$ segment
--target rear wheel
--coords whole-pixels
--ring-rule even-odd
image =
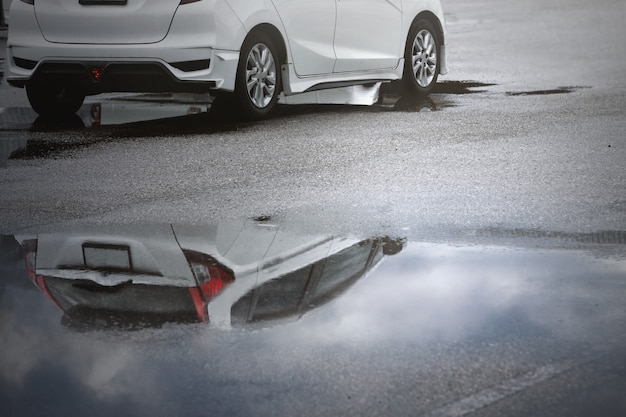
[[[40,115],[45,117],[64,116],[75,114],[84,102],[85,94],[75,87],[67,86],[56,86],[45,84],[31,83],[26,86],[27,95],[32,108]]]
[[[428,94],[436,84],[440,69],[440,51],[441,45],[438,33],[430,21],[423,19],[419,19],[410,29],[405,51],[405,63],[403,79],[405,86],[411,92],[423,95]]]
[[[242,47],[236,80],[235,93],[236,100],[244,118],[251,119],[261,119],[267,117],[272,111],[276,105],[280,91],[281,83],[281,77],[279,59],[276,48],[269,36],[263,33],[258,33],[253,35],[245,41]]]

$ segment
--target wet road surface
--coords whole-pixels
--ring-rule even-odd
[[[626,5],[620,0],[585,1],[465,2],[447,0],[449,72],[427,100],[408,100],[387,84],[348,92],[354,105],[342,105],[336,95],[309,97],[306,104],[282,106],[275,119],[244,124],[223,113],[208,97],[181,95],[111,95],[90,97],[75,119],[37,120],[22,91],[0,84],[0,275],[0,402],[2,415],[65,415],[73,413],[152,415],[232,415],[625,416],[626,310],[626,49],[623,45]],[[208,322],[194,323],[144,311],[121,295],[132,289],[127,279],[99,278],[103,271],[124,272],[145,236],[162,253],[172,245],[194,244],[232,270],[235,278],[215,299]],[[27,264],[52,277],[54,254],[32,256],[32,240],[53,242],[82,242],[95,258],[80,258],[81,280],[57,287],[51,300]],[[333,252],[330,242],[354,243],[354,255],[326,271],[341,283],[322,304],[307,302]],[[289,266],[288,259],[313,271],[297,292],[297,279],[268,278],[266,290],[283,296],[262,298],[262,291],[229,296],[236,289],[261,287],[263,272]],[[257,257],[247,263],[225,249],[238,246],[207,237],[234,218],[249,226],[232,231],[245,244],[239,253]],[[280,301],[295,290],[297,314],[285,314]],[[326,255],[303,248],[304,242],[327,243]],[[55,305],[80,290],[77,306]],[[264,306],[270,320],[255,320],[256,306]],[[90,294],[114,296],[98,308]],[[278,229],[287,237],[269,239],[267,232]],[[363,273],[340,278],[360,264]],[[169,227],[167,244],[156,238]],[[172,243],[171,230],[177,231],[178,243]],[[194,239],[194,230],[209,230]]]

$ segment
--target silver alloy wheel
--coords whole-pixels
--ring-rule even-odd
[[[417,82],[420,87],[428,87],[432,82],[436,75],[437,65],[437,47],[435,38],[428,30],[422,29],[417,34],[414,40],[412,48],[412,64],[413,74]]]
[[[262,43],[258,43],[252,47],[248,55],[246,65],[246,87],[249,98],[254,105],[259,108],[265,108],[270,104],[274,96],[276,88],[276,64],[272,53],[268,46]]]

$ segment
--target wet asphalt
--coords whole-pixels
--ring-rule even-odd
[[[28,106],[24,92],[2,84],[0,99],[2,106],[0,134],[3,143],[11,143],[12,159],[2,161],[0,231],[11,232],[70,222],[212,221],[235,217],[292,214],[315,227],[380,231],[406,229],[434,232],[470,228],[538,229],[559,232],[589,232],[625,229],[626,185],[624,130],[626,52],[622,44],[624,5],[619,1],[606,1],[600,6],[578,1],[564,7],[537,2],[464,4],[456,1],[447,2],[450,74],[441,77],[438,90],[423,102],[382,103],[373,106],[313,105],[284,107],[274,119],[256,123],[239,123],[218,112],[206,114],[207,104],[201,97],[147,97],[148,102],[93,96],[75,120],[39,122]],[[92,108],[101,105],[101,126],[93,126]]]
[[[195,328],[172,328],[170,333],[100,336],[97,342],[58,330],[59,312],[39,303],[41,294],[23,288],[21,277],[3,287],[4,309],[16,317],[31,310],[38,319],[25,323],[13,317],[3,333],[23,349],[37,351],[32,368],[13,365],[16,349],[3,345],[7,368],[0,385],[15,414],[37,415],[37,408],[27,406],[42,389],[37,383],[62,386],[81,398],[80,407],[99,406],[104,414],[122,412],[131,403],[135,414],[169,415],[202,413],[200,382],[214,390],[209,403],[220,415],[303,415],[554,416],[625,416],[626,252],[626,49],[626,4],[620,0],[582,1],[446,0],[449,74],[441,77],[436,90],[426,99],[410,100],[385,84],[375,105],[308,104],[283,106],[272,120],[242,123],[211,104],[209,97],[182,95],[112,95],[89,97],[75,119],[44,121],[30,110],[23,91],[0,84],[0,232],[9,240],[44,232],[72,231],[87,225],[211,224],[235,218],[267,220],[299,233],[368,237],[393,236],[409,241],[407,249],[390,258],[337,302],[293,325],[258,333],[235,332],[201,333]],[[77,363],[55,363],[19,334],[22,327],[49,338],[52,353],[76,349]],[[1,271],[12,278],[25,273],[12,257]],[[137,380],[176,381],[175,390],[163,382],[139,387],[128,382]],[[26,382],[35,388],[30,393],[12,388]],[[147,401],[169,392],[163,403]],[[63,393],[46,404],[62,403]],[[175,344],[188,337],[190,347]],[[220,352],[220,361],[208,353]]]

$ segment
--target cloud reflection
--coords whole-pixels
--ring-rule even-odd
[[[313,332],[322,340],[353,339],[365,342],[376,342],[401,337],[417,342],[441,341],[450,342],[470,337],[485,338],[494,336],[494,332],[502,334],[552,334],[556,337],[572,341],[602,343],[614,339],[604,324],[612,322],[616,316],[624,316],[623,303],[626,262],[618,259],[597,259],[583,252],[561,251],[542,252],[478,247],[458,247],[443,245],[412,243],[392,261],[381,264],[373,274],[358,284],[331,308],[313,317],[300,327],[308,333]],[[613,286],[615,290],[606,294],[606,286]]]

